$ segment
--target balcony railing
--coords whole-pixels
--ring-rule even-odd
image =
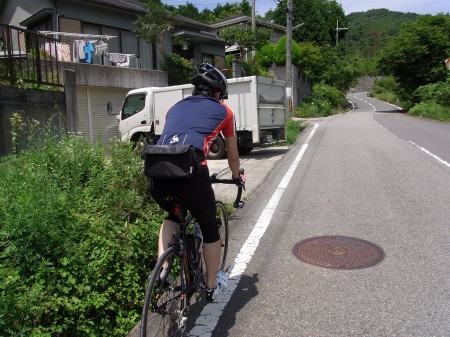
[[[17,27],[0,23],[0,84],[8,84],[14,86],[30,84],[33,86],[51,86],[62,87],[63,85],[60,81],[59,71],[58,67],[59,53],[58,49],[59,41],[53,38],[41,35],[37,33]]]

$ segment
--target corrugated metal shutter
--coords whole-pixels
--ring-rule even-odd
[[[77,86],[76,90],[77,94],[77,101],[78,123],[78,128],[80,133],[87,138],[92,140],[91,137],[89,117],[88,109],[88,105],[87,86]]]
[[[86,87],[86,101],[84,102],[81,98],[76,100],[87,106],[87,114],[82,116],[82,109],[78,108],[79,117],[78,118],[80,131],[92,141],[96,141],[101,140],[103,145],[108,146],[112,138],[119,138],[119,128],[116,116],[109,116],[106,110],[107,102],[111,102],[115,113],[118,113],[122,105],[122,103],[129,89],[119,88],[95,87]],[[87,128],[85,121],[88,121]],[[88,131],[88,133],[81,131],[83,130]]]

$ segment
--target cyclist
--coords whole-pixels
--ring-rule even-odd
[[[219,270],[221,250],[221,243],[215,216],[216,210],[214,193],[207,164],[205,159],[210,147],[221,131],[225,139],[228,162],[235,185],[244,186],[244,178],[239,173],[239,156],[237,146],[235,119],[232,111],[222,100],[227,97],[228,84],[226,77],[215,67],[207,63],[197,67],[190,82],[195,86],[192,95],[176,103],[167,113],[165,125],[161,136],[158,141],[157,145],[191,145],[195,146],[198,171],[192,178],[179,180],[150,180],[150,192],[161,208],[169,213],[160,230],[158,246],[158,253],[159,257],[167,249],[175,232],[179,230],[178,218],[174,213],[173,206],[170,202],[161,200],[161,196],[170,195],[181,197],[200,226],[203,234],[203,251],[206,267],[207,278],[206,283],[206,299],[211,302],[226,287],[227,277],[223,271]]]

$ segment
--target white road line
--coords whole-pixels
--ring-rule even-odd
[[[442,164],[450,168],[450,163],[449,163],[438,156],[432,153],[426,149],[418,145],[411,141],[408,142],[421,150],[435,159]]]
[[[218,296],[217,302],[208,304],[204,307],[200,315],[197,319],[194,327],[190,332],[190,336],[209,337],[216,326],[219,319],[231,297],[234,291],[237,287],[242,275],[245,271],[247,266],[251,260],[259,244],[260,240],[264,234],[268,226],[281,198],[302,158],[319,124],[314,123],[314,127],[307,138],[293,162],[285,174],[265,208],[261,214],[249,236],[234,261],[234,265],[230,273],[228,283],[228,287],[223,295]]]

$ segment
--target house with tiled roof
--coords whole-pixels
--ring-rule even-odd
[[[136,22],[138,16],[145,15],[148,10],[143,3],[133,0],[41,0],[37,1],[23,0],[0,0],[0,22],[24,28],[36,32],[41,32],[47,35],[58,39],[70,47],[71,61],[76,62],[81,61],[73,58],[75,47],[74,40],[96,41],[96,43],[107,44],[107,53],[92,53],[92,64],[107,65],[115,65],[133,68],[150,69],[160,69],[160,59],[158,42],[149,42],[137,36],[135,32],[137,27]],[[175,28],[165,38],[163,43],[166,54],[175,52],[190,60],[199,63],[207,61],[215,63],[219,67],[224,64],[225,42],[214,34],[213,30],[210,26],[182,16]],[[185,43],[181,46],[173,44],[173,36],[180,37]]]

